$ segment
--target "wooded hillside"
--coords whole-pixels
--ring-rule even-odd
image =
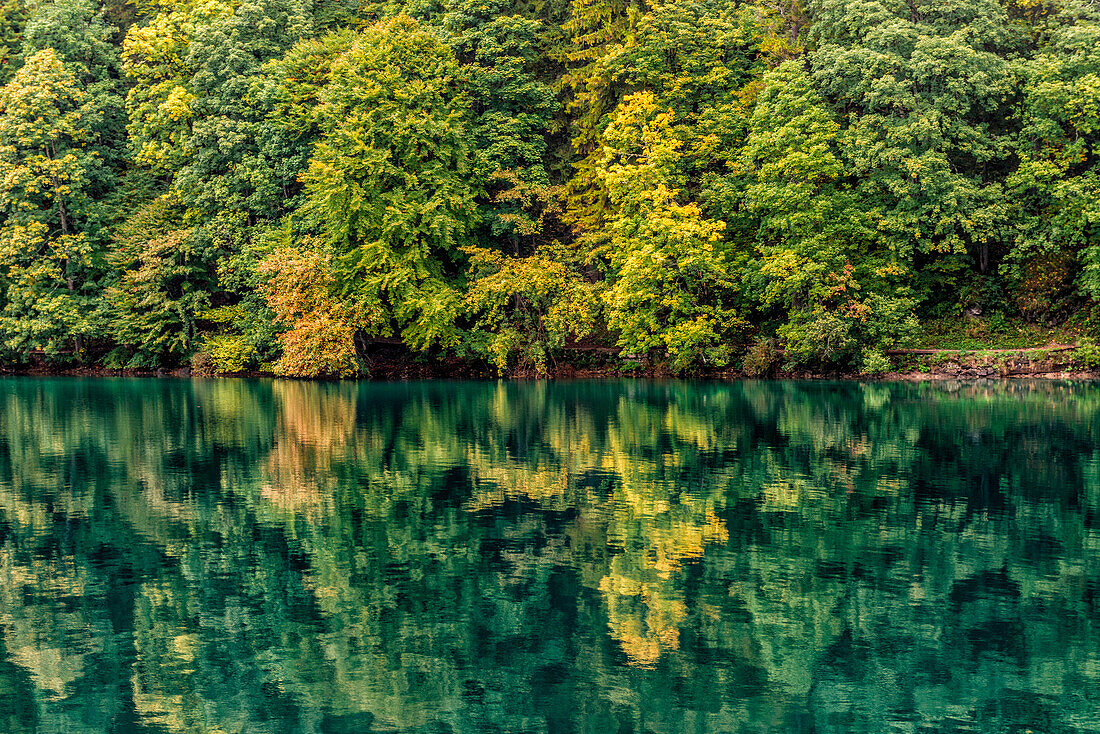
[[[736,2],[705,0],[410,0],[406,3],[339,0],[3,0],[0,27],[0,363],[162,368],[198,363],[225,373],[259,369],[300,376],[351,376],[362,372],[361,350],[373,340],[399,340],[411,350],[485,361],[503,372],[538,373],[569,345],[604,346],[663,363],[678,374],[719,367],[836,366],[872,373],[890,368],[886,350],[911,345],[928,323],[969,317],[1074,326],[1082,335],[1100,331],[1100,3],[1077,0],[835,0]]]

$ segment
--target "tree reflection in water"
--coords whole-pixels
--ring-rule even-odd
[[[915,385],[840,383],[335,383],[26,379],[0,382],[0,730],[15,732],[451,732],[1094,731],[1100,728],[1100,641],[1097,631],[1100,388],[1089,384]]]

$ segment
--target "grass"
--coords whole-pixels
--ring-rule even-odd
[[[891,357],[897,371],[935,373],[949,362],[966,367],[993,367],[1003,370],[1010,360],[1023,355],[1014,354],[1011,350],[1030,350],[1025,354],[1032,363],[1041,363],[1055,357],[1056,353],[1044,348],[1054,345],[1079,345],[1078,349],[1068,353],[1059,351],[1057,359],[1069,360],[1091,368],[1100,367],[1100,347],[1096,335],[1100,330],[1100,314],[1080,313],[1059,326],[1043,326],[1010,319],[997,315],[986,318],[957,318],[923,321],[918,337],[907,348],[945,350],[934,354],[896,354]]]
[[[1020,349],[1042,347],[1051,344],[1074,344],[1082,333],[1082,324],[1072,321],[1056,327],[1046,327],[995,316],[981,319],[959,318],[934,320],[923,323],[919,336],[911,346],[915,348],[976,351],[1000,349]]]
[[[946,352],[941,354],[925,355],[895,355],[891,358],[897,371],[906,372],[910,371],[914,372],[929,373],[936,371],[940,367],[950,362],[962,362],[963,355],[957,352]]]

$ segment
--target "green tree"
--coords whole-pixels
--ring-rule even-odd
[[[231,12],[215,15],[206,23],[196,24],[188,44],[188,61],[195,68],[189,82],[192,99],[188,160],[175,174],[174,187],[182,202],[205,216],[225,216],[232,219],[246,218],[251,225],[259,218],[273,218],[282,213],[279,182],[271,174],[271,162],[262,156],[256,138],[268,111],[260,106],[254,90],[261,84],[264,62],[283,56],[296,42],[313,34],[312,18],[306,3],[299,0],[258,0],[234,5]]]
[[[167,196],[157,198],[139,207],[123,222],[116,227],[113,246],[106,259],[115,275],[115,282],[103,293],[110,318],[105,327],[118,346],[108,360],[119,366],[152,368],[184,362],[191,356],[197,333],[197,319],[208,302],[208,280],[198,262],[189,239],[190,232],[179,224],[182,218],[179,209]]]
[[[284,208],[293,211],[303,203],[301,175],[307,168],[315,146],[321,136],[322,114],[321,94],[329,81],[334,60],[352,45],[357,33],[347,30],[301,40],[283,55],[268,61],[249,94],[268,113],[256,131],[260,156],[266,163],[266,179],[257,175],[258,187],[268,189],[268,197],[281,200]]]
[[[893,253],[878,245],[874,216],[850,185],[840,153],[840,128],[799,63],[788,60],[763,77],[738,165],[744,188],[742,211],[758,222],[758,255],[746,268],[745,279],[755,302],[766,309],[779,307],[785,311],[779,332],[785,339],[787,354],[794,362],[846,360],[865,347],[881,350],[895,345],[915,328],[905,269]]]
[[[196,97],[191,82],[196,67],[189,57],[189,45],[197,27],[231,12],[231,7],[222,3],[206,3],[195,5],[182,2],[168,4],[145,23],[129,28],[122,46],[123,70],[131,85],[126,100],[129,121],[128,130],[135,163],[146,166],[161,175],[170,176],[183,167],[192,154],[191,131]]]
[[[537,212],[523,207],[532,197],[523,195],[525,190],[536,189],[548,192],[549,179],[544,165],[547,152],[546,136],[557,105],[552,89],[535,77],[541,23],[535,20],[506,14],[507,6],[502,2],[487,3],[464,0],[442,18],[442,22],[449,35],[448,40],[462,66],[465,90],[470,103],[472,138],[471,150],[478,180],[488,182],[492,177],[493,185],[479,204],[489,241],[507,241],[514,256],[520,254],[521,243],[531,231],[539,229]]]
[[[66,65],[71,72],[86,84],[107,80],[113,76],[117,78],[119,57],[117,49],[112,42],[116,30],[106,23],[100,10],[92,0],[73,0],[69,2],[55,0],[38,5],[23,32],[24,51],[29,55],[50,47]]]
[[[331,77],[322,94],[321,138],[303,178],[308,199],[305,210],[337,255],[338,287],[360,318],[354,326],[369,335],[388,336],[397,333],[413,348],[454,345],[459,337],[455,322],[462,299],[454,281],[458,248],[466,243],[474,221],[476,188],[468,142],[469,121],[466,104],[459,91],[459,67],[452,53],[436,36],[405,15],[368,27],[334,63]]]
[[[119,52],[113,41],[116,30],[105,22],[102,10],[91,0],[75,0],[71,2],[55,0],[37,6],[24,31],[23,52],[26,57],[45,49],[52,49],[69,72],[75,76],[86,96],[81,112],[81,125],[94,134],[86,143],[87,150],[96,152],[95,158],[88,157],[85,174],[88,194],[97,200],[108,196],[115,185],[118,172],[125,166],[127,154],[125,137],[126,117],[124,98],[121,89]]]
[[[1018,150],[1020,165],[1007,182],[1014,202],[1013,215],[1017,235],[1004,270],[1017,295],[1017,301],[1028,316],[1049,318],[1066,308],[1074,276],[1079,274],[1082,291],[1095,301],[1100,297],[1100,94],[1100,11],[1086,3],[1070,3],[1041,27],[1041,47],[1036,55],[1017,64],[1024,82],[1023,127]]]
[[[0,85],[9,82],[23,62],[22,44],[22,34],[27,20],[30,15],[30,9],[24,0],[6,0],[0,7]]]
[[[902,263],[919,265],[918,282],[921,296],[928,299],[933,288],[972,287],[969,268],[985,279],[994,272],[1003,249],[1009,204],[1002,184],[1011,164],[1011,105],[1019,85],[1008,58],[1023,46],[1019,28],[1010,22],[1004,7],[993,0],[901,3],[890,0],[821,0],[813,6],[814,24],[809,35],[816,48],[810,56],[815,85],[841,113],[843,156],[849,171],[857,178],[864,209],[879,215],[874,227]],[[963,298],[983,299],[980,293]]]

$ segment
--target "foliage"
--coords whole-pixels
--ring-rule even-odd
[[[1095,368],[1100,367],[1100,349],[1094,340],[1088,337],[1083,337],[1077,341],[1077,347],[1074,351],[1074,358],[1080,362],[1091,368]]]
[[[616,212],[611,221],[611,260],[615,273],[606,296],[608,327],[618,332],[618,343],[626,352],[666,351],[675,372],[706,364],[724,366],[729,358],[729,341],[744,324],[729,304],[736,287],[729,272],[720,241],[725,222],[706,219],[698,205],[677,203],[675,184],[680,142],[669,135],[673,112],[660,110],[652,94],[640,93],[626,98],[603,134],[604,150],[601,174]]]
[[[920,287],[950,287],[957,283],[958,274],[972,262],[980,273],[990,273],[1001,250],[1009,207],[1001,177],[1011,159],[1010,110],[1017,81],[1008,57],[1020,47],[1019,27],[1012,23],[1005,8],[994,0],[934,2],[919,0],[912,6],[868,0],[823,0],[816,5],[810,37],[817,47],[810,56],[814,80],[824,97],[846,112],[842,151],[852,174],[858,178],[863,210],[877,213],[876,230],[902,263],[925,261]]]
[[[864,349],[860,357],[859,370],[861,374],[878,374],[890,371],[893,367],[892,363],[886,355],[880,350],[872,347],[869,347]]]
[[[467,138],[467,110],[457,87],[458,65],[448,48],[409,17],[401,16],[366,29],[334,62],[330,80],[321,95],[321,136],[304,176],[307,198],[306,211],[334,250],[341,291],[361,319],[354,325],[372,336],[399,334],[411,346],[420,350],[434,344],[453,346],[459,338],[455,323],[462,299],[447,273],[473,224],[475,187]]]
[[[276,249],[260,264],[260,272],[268,278],[264,290],[267,301],[279,321],[289,328],[278,337],[282,347],[282,355],[274,366],[276,374],[312,377],[349,377],[358,373],[359,368],[354,345],[355,325],[359,320],[354,309],[332,294],[337,284],[328,253],[308,242],[305,247],[297,249]]]
[[[10,81],[12,77],[22,64],[22,33],[30,13],[30,9],[26,0],[5,0],[0,6],[0,84],[5,84]]]
[[[204,336],[201,349],[208,355],[213,366],[218,373],[227,374],[239,373],[245,371],[250,365],[254,364],[255,350],[243,335],[234,333],[221,333]]]
[[[512,367],[541,374],[546,374],[548,361],[565,346],[567,339],[583,339],[589,335],[597,322],[599,305],[597,289],[579,274],[555,258],[554,253],[543,250],[525,258],[516,258],[486,249],[472,247],[464,250],[470,258],[473,276],[465,301],[466,308],[476,317],[469,343],[476,352],[485,357],[502,373]]]
[[[1092,4],[1071,2],[1041,27],[1046,42],[1035,56],[1019,64],[1026,85],[1021,114],[1024,123],[1019,144],[1020,165],[1006,181],[1018,204],[1013,216],[1017,224],[1011,256],[1003,268],[1011,282],[1022,284],[1024,312],[1033,317],[1058,310],[1065,290],[1059,282],[1036,289],[1036,282],[1047,278],[1045,264],[1053,265],[1056,272],[1066,260],[1080,267],[1080,288],[1093,300],[1100,294],[1097,236],[1100,231],[1100,170],[1095,141],[1100,132],[1097,79],[1100,74],[1100,12]]]
[[[841,276],[836,279],[834,296],[814,310],[798,312],[789,322],[779,327],[778,334],[785,342],[785,353],[790,364],[850,362],[863,345],[878,351],[908,344],[916,335],[918,324],[912,313],[912,300],[878,295],[872,295],[864,299],[859,297],[850,281]]]
[[[774,339],[766,337],[754,339],[742,360],[742,369],[745,374],[751,377],[762,377],[769,373],[779,361],[779,353]]]
[[[789,365],[860,370],[919,331],[931,342],[948,321],[972,344],[1017,337],[975,325],[1001,318],[1067,334],[1100,304],[1100,11],[1089,1],[717,0],[380,0],[376,1],[236,0],[1,0],[0,22],[0,360],[88,361],[153,368],[184,365],[208,342],[226,366],[281,364],[285,374],[346,374],[359,370],[353,355],[379,340],[425,354],[481,357],[510,374],[543,374],[572,349],[614,351],[685,374],[736,363],[749,334],[774,343]],[[270,283],[323,256],[325,262],[305,306],[278,302]],[[320,363],[303,357],[313,343],[328,345]]]
[[[96,138],[91,119],[83,118],[87,96],[79,81],[51,48],[34,53],[0,93],[0,210],[5,215],[0,231],[0,275],[5,293],[0,319],[0,334],[10,352],[44,351],[48,356],[71,352],[79,356],[83,348],[82,340],[97,333],[96,306],[88,282],[93,272],[93,246],[88,229],[95,224],[89,190],[97,155],[85,147]]]
[[[118,51],[111,41],[116,30],[107,24],[99,7],[91,0],[56,0],[38,5],[23,30],[23,49],[30,53],[51,48],[74,75],[86,83],[102,82],[117,74],[118,60]]]
[[[166,197],[160,197],[140,207],[118,226],[114,249],[106,256],[118,279],[106,289],[104,296],[111,315],[109,329],[118,346],[110,359],[115,365],[130,367],[157,367],[185,362],[190,355],[196,336],[196,320],[208,302],[201,271],[197,268],[188,230],[180,228],[178,211]]]

